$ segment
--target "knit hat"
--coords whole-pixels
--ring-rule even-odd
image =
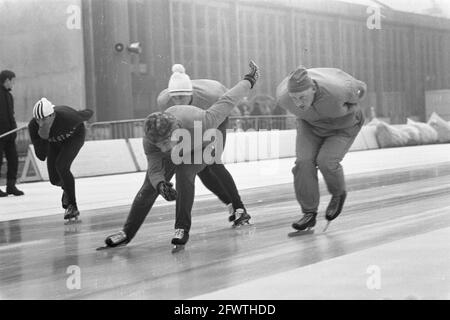
[[[162,112],[154,112],[148,116],[145,120],[144,125],[144,129],[145,135],[151,143],[155,144],[170,138],[174,130],[180,127],[179,122],[176,117],[168,113]]]
[[[179,64],[174,64],[172,67],[173,74],[170,78],[168,86],[168,91],[170,96],[181,95],[192,95],[193,89],[192,83],[190,77],[185,73],[185,69],[183,65]]]
[[[44,97],[43,97],[34,105],[33,112],[33,117],[37,119],[42,119],[54,113],[54,105],[48,100]]]
[[[306,90],[311,87],[313,87],[313,82],[311,78],[309,76],[306,68],[302,66],[300,66],[294,71],[290,74],[288,82],[288,92],[294,93],[295,92],[301,92]]]

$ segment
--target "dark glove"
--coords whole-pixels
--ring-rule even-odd
[[[94,111],[89,109],[85,109],[83,110],[78,110],[78,114],[80,115],[83,120],[83,121],[87,121],[93,116],[94,112]]]
[[[244,80],[248,80],[250,83],[251,84],[251,88],[253,88],[255,84],[259,77],[259,69],[257,65],[255,64],[253,60],[251,60],[249,64],[250,70],[250,72],[244,76]]]
[[[173,188],[173,184],[170,182],[164,181],[160,181],[162,182],[158,183],[157,188],[159,193],[164,199],[168,201],[172,201],[176,200],[177,196],[177,191]]]

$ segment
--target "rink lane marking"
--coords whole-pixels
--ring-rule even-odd
[[[4,245],[0,245],[0,251],[4,251],[18,248],[28,246],[33,246],[40,245],[42,244],[51,242],[51,240],[49,239],[46,239],[42,240],[36,240],[24,242],[9,244]]]

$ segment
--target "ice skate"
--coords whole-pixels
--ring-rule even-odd
[[[326,217],[327,223],[324,229],[323,228],[323,232],[327,231],[331,221],[335,220],[341,213],[344,205],[347,194],[345,191],[342,195],[338,196],[332,196],[332,197],[328,206],[326,210]]]
[[[292,227],[297,230],[288,234],[289,237],[301,236],[302,235],[313,234],[314,232],[314,228],[316,224],[316,219],[317,213],[313,212],[314,213],[304,213],[304,215],[299,221],[292,223]]]
[[[247,213],[246,209],[240,208],[232,212],[230,211],[229,221],[233,223],[232,227],[234,228],[250,224],[249,221],[252,217]]]
[[[70,204],[67,208],[64,215],[64,219],[67,220],[65,224],[69,224],[82,222],[78,218],[80,214],[80,213],[76,205]]]
[[[189,238],[189,233],[183,229],[176,229],[175,231],[174,238],[172,238],[171,242],[174,246],[173,245],[172,253],[175,253],[180,251],[184,249],[185,245],[187,242]]]
[[[129,241],[124,231],[120,231],[116,233],[109,236],[105,239],[105,246],[100,247],[96,249],[98,251],[116,247],[125,246]]]

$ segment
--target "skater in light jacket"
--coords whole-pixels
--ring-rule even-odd
[[[332,197],[326,211],[326,218],[328,223],[337,218],[341,212],[347,195],[343,169],[340,163],[352,145],[364,122],[364,116],[359,104],[368,89],[365,83],[356,79],[341,70],[332,68],[319,68],[307,69],[302,66],[296,69],[280,83],[277,89],[277,99],[278,104],[297,116],[296,161],[293,169],[295,194],[303,212],[303,217],[298,221],[293,223],[292,227],[297,230],[305,230],[315,226],[320,198],[317,172],[318,168],[323,176],[328,190]]]

